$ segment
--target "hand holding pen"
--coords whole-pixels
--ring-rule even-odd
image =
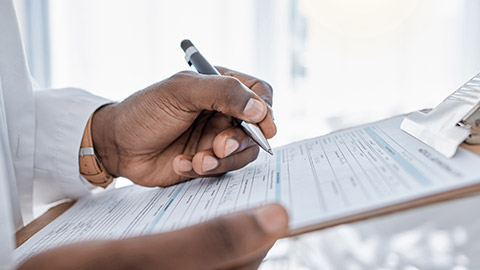
[[[268,139],[275,135],[276,129],[269,106],[272,100],[272,88],[260,79],[224,68],[217,68],[222,75],[204,75],[190,71],[183,71],[134,94],[122,102],[105,106],[96,111],[92,123],[92,137],[98,156],[110,174],[128,178],[137,184],[147,186],[167,186],[200,176],[213,176],[241,168],[255,160],[259,152],[259,148],[252,137],[246,133],[235,118],[250,124],[255,124],[259,130],[258,134]]]
[[[190,66],[195,68],[199,73],[209,75],[221,75],[219,71],[207,61],[201,53],[197,49],[190,40],[184,40],[181,42],[181,46],[185,53],[185,58],[187,62]],[[253,139],[261,148],[270,154],[273,155],[271,148],[267,140],[259,127],[254,123],[249,123],[234,117],[234,121],[243,129],[245,133]],[[246,107],[250,107],[254,105],[260,106],[262,105],[256,104],[251,104],[251,102],[260,102],[253,99],[246,104]]]

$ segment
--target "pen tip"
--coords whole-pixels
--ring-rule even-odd
[[[270,149],[268,149],[267,152],[271,155],[273,155],[274,154],[272,150]]]

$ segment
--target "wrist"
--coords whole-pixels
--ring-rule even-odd
[[[115,177],[119,176],[119,159],[118,146],[116,148],[114,127],[115,118],[114,120],[115,114],[116,104],[110,104],[100,108],[93,114],[91,126],[91,131],[93,143],[96,155],[107,171],[107,172]]]

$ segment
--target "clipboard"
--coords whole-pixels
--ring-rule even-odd
[[[299,229],[290,231],[285,237],[291,237],[340,225],[388,215],[394,213],[413,209],[430,205],[437,203],[468,197],[480,192],[480,183],[469,186],[429,196],[422,197],[411,201],[405,202],[352,215],[319,223],[309,226],[303,227]],[[75,201],[70,201],[58,205],[50,209],[44,214],[23,228],[16,232],[16,246],[19,247],[26,241],[74,205]],[[464,144],[460,146],[480,156],[480,145]]]
[[[430,193],[421,195],[421,196],[395,203],[391,203],[386,206],[380,205],[365,211],[359,211],[352,214],[342,216],[338,218],[329,218],[303,226],[299,226],[291,231],[287,236],[292,236],[326,228],[334,226],[389,214],[435,203],[464,197],[480,192],[480,184],[476,172],[470,170],[470,179],[467,185],[459,185],[446,191]],[[454,109],[461,107],[463,111],[469,111],[466,115],[461,116],[459,121],[455,118],[449,117],[444,105],[440,110],[432,110],[432,112],[443,112],[439,118],[439,114],[431,113],[423,114],[424,125],[419,130],[427,131],[422,133],[408,132],[416,138],[425,143],[423,139],[425,135],[429,133],[436,137],[434,141],[438,143],[443,137],[451,138],[455,132],[449,132],[452,123],[455,123],[454,130],[460,130],[465,137],[465,129],[467,132],[466,138],[472,137],[474,140],[475,130],[472,126],[468,127],[468,122],[477,117],[478,103],[472,102],[471,97],[467,97],[468,102],[455,100],[452,104],[451,99],[447,99],[447,106]],[[37,230],[48,223],[45,218],[33,223],[30,228],[28,226],[17,233],[17,245],[19,245],[31,236]],[[470,154],[468,159],[460,159],[452,163],[457,165],[467,171],[476,160],[472,159],[473,155]],[[72,205],[70,204],[55,209],[48,213],[50,218],[54,218],[54,212],[58,216],[64,211]],[[480,153],[480,144],[475,145],[464,145],[464,147],[476,153]],[[398,129],[401,119],[397,118],[395,122],[395,129],[398,135],[403,134],[401,137],[408,137],[405,133]],[[416,119],[409,116],[405,117],[402,123],[402,130],[405,122],[413,123],[418,125],[418,122],[411,121]],[[439,126],[441,129],[436,129],[438,132],[445,131],[445,136],[437,136],[437,134],[430,132]],[[407,142],[413,145],[424,145],[409,137]],[[444,125],[438,125],[442,117],[446,117]],[[480,83],[478,84],[478,100],[480,103]],[[475,140],[466,142],[475,144]],[[466,110],[466,104],[471,107]],[[462,139],[459,144],[465,139],[455,138],[458,140]],[[428,127],[434,127],[431,131]],[[460,115],[457,110],[456,116]],[[457,146],[456,144],[454,154],[455,154]],[[438,151],[445,155],[445,152]],[[450,149],[453,144],[449,144]],[[457,99],[458,95],[453,97]],[[473,87],[470,83],[469,87]],[[368,127],[364,130],[372,128]],[[437,144],[429,146],[436,146]],[[417,137],[418,134],[422,135]]]
[[[475,195],[480,192],[480,183],[446,192],[440,193],[393,205],[345,217],[331,220],[324,222],[318,223],[314,225],[301,228],[297,230],[293,230],[285,237],[291,237],[336,226],[383,216],[403,211],[410,210],[439,203],[467,197]]]

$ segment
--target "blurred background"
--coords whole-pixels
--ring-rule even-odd
[[[462,84],[480,71],[480,2],[475,0],[238,0],[186,0],[166,1],[144,0],[129,1],[125,0],[15,0],[31,72],[40,87],[57,88],[71,86],[79,87],[114,100],[121,100],[138,90],[188,68],[179,45],[182,39],[189,37],[210,62],[257,76],[269,82],[274,88],[274,110],[279,133],[270,143],[275,146],[415,110],[433,107]],[[321,231],[279,241],[269,254],[260,269],[480,269],[479,249],[480,219],[476,216],[480,198],[473,197]]]

